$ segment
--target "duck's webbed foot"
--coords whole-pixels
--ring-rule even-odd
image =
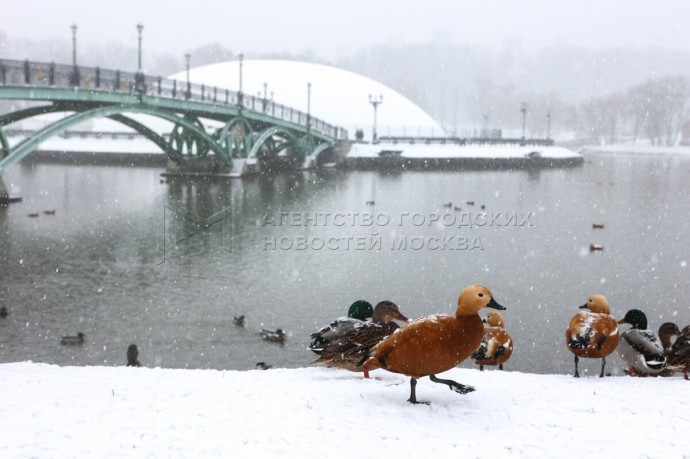
[[[407,401],[413,404],[424,404],[429,405],[429,402],[425,402],[417,401],[416,396],[416,392],[415,388],[416,388],[417,381],[415,378],[411,378],[410,381],[410,389],[411,387],[410,397]]]
[[[463,394],[467,394],[476,390],[474,387],[468,385],[464,385],[454,381],[450,380],[442,379],[438,378],[434,375],[430,375],[430,379],[432,382],[444,384],[448,386],[452,390],[458,393]]]

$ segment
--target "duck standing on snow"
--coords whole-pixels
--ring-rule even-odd
[[[126,353],[127,361],[127,366],[138,367],[142,366],[138,359],[139,353],[138,348],[136,344],[131,344],[128,348]]]
[[[375,306],[371,322],[362,322],[354,325],[351,329],[334,340],[330,341],[325,347],[320,350],[320,357],[312,362],[311,365],[318,366],[335,367],[357,372],[363,371],[365,379],[369,377],[369,370],[366,365],[358,366],[359,361],[372,347],[391,334],[398,326],[395,321],[409,322],[407,318],[399,310],[398,306],[390,301],[382,301]]]
[[[633,327],[621,334],[618,347],[618,352],[622,360],[628,365],[630,375],[656,375],[662,372],[666,364],[666,358],[664,355],[664,349],[659,338],[655,332],[647,328],[647,319],[645,314],[641,310],[633,309],[627,312],[624,318],[618,321],[618,324],[629,324]]]
[[[489,289],[479,285],[472,285],[463,289],[459,296],[455,317],[439,314],[423,317],[396,331],[371,349],[368,357],[364,357],[360,363],[367,366],[371,369],[382,368],[389,371],[410,376],[410,403],[417,403],[415,387],[418,379],[428,375],[432,382],[445,384],[452,390],[461,394],[466,394],[475,390],[473,387],[461,384],[454,381],[437,378],[435,375],[453,368],[471,355],[480,346],[484,332],[484,326],[478,313],[484,306],[502,310],[506,309],[495,301]]]
[[[589,309],[589,311],[577,313],[571,320],[565,336],[568,350],[574,354],[575,368],[575,377],[579,377],[578,367],[579,357],[592,358],[602,358],[602,363],[600,377],[604,377],[605,358],[615,350],[619,339],[617,322],[614,317],[610,315],[610,306],[605,296],[598,294],[589,296],[586,304],[582,305],[579,309]]]
[[[684,379],[689,380],[688,374],[690,371],[690,325],[685,327],[681,332],[675,323],[663,323],[659,330],[659,335],[667,360],[667,367],[675,369],[671,371],[682,371],[684,374]],[[671,343],[671,336],[677,336],[675,342]]]
[[[479,365],[481,371],[483,371],[485,365],[498,365],[500,370],[503,370],[503,364],[512,356],[513,344],[512,339],[509,334],[505,331],[503,317],[498,311],[490,311],[484,321],[489,326],[484,329],[484,336],[478,349],[471,355],[475,360],[475,364]]]
[[[311,342],[308,349],[317,354],[321,354],[323,350],[332,342],[336,341],[356,327],[362,324],[373,315],[373,309],[370,303],[364,300],[357,300],[350,306],[347,317],[341,317],[311,335]]]
[[[61,342],[62,345],[79,345],[84,343],[85,339],[85,334],[81,332],[80,332],[75,336],[66,336],[62,337]]]
[[[260,333],[262,339],[272,342],[284,343],[287,337],[286,333],[281,329],[279,328],[274,331],[270,330],[262,329]]]

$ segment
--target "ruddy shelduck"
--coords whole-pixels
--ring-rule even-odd
[[[619,338],[617,321],[610,314],[610,305],[605,296],[600,294],[588,296],[587,302],[579,309],[589,309],[589,311],[576,313],[571,320],[565,335],[567,348],[574,354],[575,370],[574,377],[579,377],[578,366],[580,357],[602,359],[600,377],[604,377],[605,358],[617,348]]]
[[[498,365],[500,370],[503,370],[503,364],[509,359],[512,354],[513,348],[513,340],[504,328],[504,323],[503,316],[498,311],[489,311],[484,321],[488,324],[484,331],[484,336],[478,349],[471,355],[475,360],[475,364],[479,365],[481,372],[486,364],[492,366]]]
[[[435,375],[453,368],[470,356],[480,346],[484,333],[484,326],[478,313],[482,308],[488,307],[502,310],[506,309],[495,301],[491,292],[488,288],[478,285],[472,285],[463,289],[459,296],[455,317],[439,314],[423,317],[396,331],[371,349],[368,357],[364,357],[359,363],[373,369],[380,368],[393,372],[410,376],[410,403],[417,404],[415,387],[418,379],[428,375],[432,382],[445,384],[452,390],[461,394],[466,394],[475,390],[472,386],[464,385],[451,380],[438,379]]]

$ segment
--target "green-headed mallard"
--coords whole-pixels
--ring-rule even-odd
[[[661,341],[655,332],[648,329],[646,316],[641,310],[633,309],[627,312],[624,318],[618,321],[618,324],[629,324],[633,326],[621,334],[618,346],[618,352],[622,360],[628,365],[630,375],[655,375],[662,372],[666,364],[666,359]]]
[[[356,366],[369,349],[385,338],[398,328],[396,321],[408,322],[408,320],[399,310],[398,306],[390,301],[380,301],[373,310],[372,322],[361,322],[334,341],[330,342],[321,352],[321,356],[310,365],[342,368],[357,372],[363,371],[365,378],[368,378],[368,366]]]
[[[324,348],[328,346],[331,342],[335,341],[368,319],[372,317],[373,309],[370,303],[364,300],[357,300],[350,306],[347,317],[341,317],[311,335],[311,342],[308,349],[320,355]]]

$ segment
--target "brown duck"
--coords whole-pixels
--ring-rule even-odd
[[[479,347],[472,355],[475,360],[475,364],[479,365],[481,372],[485,364],[493,366],[498,365],[500,370],[503,370],[503,364],[512,356],[513,344],[511,336],[505,331],[503,317],[498,311],[489,311],[485,320],[488,326],[485,329],[482,341]]]
[[[408,318],[403,315],[396,304],[390,301],[382,301],[375,306],[372,317],[372,322],[363,322],[356,324],[353,328],[330,343],[321,351],[321,356],[310,365],[342,368],[350,371],[363,372],[365,378],[369,378],[369,369],[367,365],[357,366],[361,359],[372,347],[391,334],[398,326],[395,321],[408,322]]]
[[[616,350],[619,338],[617,321],[610,313],[610,305],[604,295],[596,294],[588,297],[587,302],[579,309],[589,309],[589,311],[577,313],[571,320],[565,335],[567,349],[574,354],[575,370],[574,377],[579,377],[578,366],[580,357],[602,359],[600,377],[604,377],[605,358]]]
[[[684,379],[689,381],[690,363],[690,325],[684,327],[681,332],[675,323],[663,323],[659,330],[659,337],[664,349],[664,353],[667,358],[667,367],[672,371],[682,371],[684,374]],[[677,336],[675,342],[671,343],[671,336]]]
[[[479,285],[471,285],[462,290],[459,296],[455,317],[439,314],[423,317],[396,331],[371,349],[369,356],[364,358],[361,363],[373,369],[382,368],[392,372],[404,374],[410,377],[410,403],[417,403],[415,388],[418,379],[428,375],[432,382],[448,385],[451,390],[463,394],[475,391],[473,387],[461,384],[454,381],[437,378],[436,374],[449,370],[468,358],[480,346],[484,332],[484,327],[478,312],[485,307],[506,309],[495,301],[489,289]]]

